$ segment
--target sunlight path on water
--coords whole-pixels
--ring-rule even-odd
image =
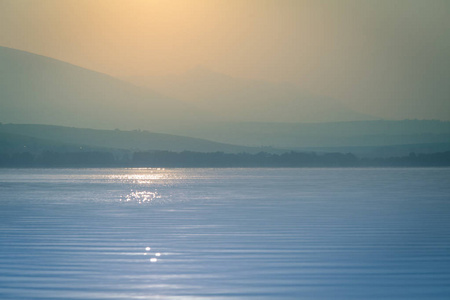
[[[450,295],[450,184],[450,169],[112,169],[1,169],[0,177],[0,299],[308,299],[448,299]]]

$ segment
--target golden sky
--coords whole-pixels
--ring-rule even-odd
[[[445,0],[266,0],[0,0],[0,45],[27,51],[55,58],[118,77],[139,76],[157,76],[174,73],[180,73],[199,65],[231,76],[272,81],[288,81],[315,93],[335,97],[357,108],[383,110],[381,105],[396,101],[420,101],[425,98],[437,99],[438,105],[448,100],[450,71],[450,2]]]
[[[299,66],[307,61],[307,68],[318,55],[317,50],[325,51],[325,13],[320,6],[301,1],[189,0],[162,1],[158,0],[106,0],[102,1],[88,0],[43,0],[28,1],[15,0],[2,2],[3,10],[1,41],[3,45],[39,53],[119,76],[140,74],[145,75],[178,72],[200,65],[210,66],[221,71],[263,78],[265,73],[283,77],[280,72],[293,64]]]

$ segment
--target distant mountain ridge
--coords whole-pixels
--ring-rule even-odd
[[[192,105],[160,95],[148,89],[142,88],[101,73],[82,68],[71,64],[46,57],[10,48],[0,47],[0,121],[4,123],[18,123],[51,124],[66,126],[112,129],[116,128],[125,129],[134,129],[138,128],[151,129],[152,124],[194,120],[207,120],[208,116]]]
[[[38,147],[71,147],[75,145],[94,147],[147,150],[248,152],[284,149],[341,149],[394,146],[400,149],[417,149],[406,145],[419,145],[418,148],[445,151],[450,137],[450,123],[430,120],[407,120],[401,121],[365,120],[372,117],[353,113],[333,100],[309,95],[288,84],[275,84],[238,79],[199,68],[177,79],[166,79],[167,89],[184,96],[187,101],[179,101],[113,77],[50,58],[0,46],[0,122],[24,124],[51,124],[65,127],[61,129],[56,126],[18,125],[3,124],[2,128],[23,128],[18,131],[3,131],[2,142],[11,145],[18,141],[29,141]],[[315,123],[304,121],[320,119],[319,114],[324,120],[335,118],[364,120]],[[316,112],[309,109],[307,105],[312,105]],[[139,128],[145,131],[128,131]],[[92,129],[110,129],[102,131],[96,131]]]
[[[293,122],[319,120],[348,120],[373,118],[354,112],[332,100],[309,95],[292,86],[237,79],[203,70],[195,70],[180,80],[165,80],[166,89],[156,92],[148,88],[143,88],[110,76],[54,59],[10,48],[0,47],[0,121],[6,123],[22,123],[47,124],[104,129],[118,128],[128,130],[140,128],[154,131],[167,125],[182,124],[186,122],[237,121],[279,122],[284,121]],[[166,93],[171,97],[174,91],[182,101],[162,95]]]
[[[311,94],[289,83],[277,83],[237,78],[211,71],[203,67],[197,67],[179,75],[170,75],[159,77],[135,77],[127,78],[130,82],[156,90],[171,97],[192,103],[218,117],[220,121],[241,122],[323,122],[369,120],[374,120],[379,118],[356,112],[346,106],[338,100]]]
[[[219,151],[233,153],[241,152],[256,153],[264,150],[260,148],[240,146],[222,143],[214,142],[202,139],[143,131],[139,130],[130,131],[112,130],[100,130],[47,125],[25,124],[0,124],[0,151],[12,152],[16,151],[40,151],[44,150],[75,151],[91,149],[95,150],[104,149],[112,149],[134,151],[165,150],[178,152],[183,151],[210,152],[215,152]]]
[[[450,139],[450,122],[431,120],[413,120],[393,121],[381,120],[376,121],[331,122],[325,123],[252,123],[248,122],[232,123],[228,122],[214,123],[190,123],[178,128],[170,128],[167,132],[182,135],[187,135],[219,142],[251,146],[269,146],[288,149],[295,149],[307,147],[372,147],[407,144],[440,143],[448,143]]]
[[[357,122],[356,127],[352,122],[339,124],[334,123],[314,124],[300,130],[289,130],[281,125],[272,132],[264,132],[264,126],[259,135],[242,125],[243,130],[233,137],[228,133],[228,138],[233,138],[247,143],[254,143],[258,139],[265,139],[273,142],[294,144],[293,146],[277,147],[263,147],[239,146],[231,144],[215,142],[203,139],[137,130],[130,131],[112,130],[99,130],[47,125],[7,124],[0,124],[0,153],[20,153],[29,152],[37,154],[47,151],[51,151],[63,153],[70,152],[103,151],[114,153],[119,156],[128,155],[134,152],[151,151],[171,151],[175,152],[190,151],[198,152],[251,153],[258,153],[262,152],[280,154],[292,151],[307,153],[352,153],[360,157],[380,158],[385,157],[405,156],[411,153],[433,153],[450,151],[450,122],[428,121],[411,121],[395,121],[379,124],[373,124],[365,122]],[[392,135],[382,134],[385,125],[392,127]],[[291,124],[294,129],[302,124]],[[218,128],[209,128],[214,132],[218,132]],[[221,126],[222,130],[227,130],[227,126]],[[315,134],[311,133],[315,126]],[[406,127],[409,122],[414,123]]]

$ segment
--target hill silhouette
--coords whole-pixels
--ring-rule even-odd
[[[163,96],[144,88],[138,87],[110,76],[50,58],[26,52],[8,48],[0,47],[0,120],[4,123],[29,123],[112,129],[116,128],[127,129],[134,129],[138,128],[151,129],[152,124],[169,123],[173,124],[179,121],[194,120],[203,120],[208,116],[190,104]]]
[[[419,120],[389,121],[380,120],[315,123],[306,123],[305,120],[365,118],[332,101],[309,95],[287,84],[271,84],[263,82],[242,80],[211,72],[200,68],[178,78],[166,79],[163,91],[171,91],[190,103],[163,96],[155,92],[106,75],[43,56],[0,46],[0,122],[7,123],[48,124],[82,128],[134,130],[138,128],[151,131],[146,133],[116,131],[113,138],[106,138],[111,132],[102,132],[88,139],[92,131],[77,135],[73,132],[56,135],[56,128],[46,127],[55,134],[53,142],[85,146],[127,149],[185,151],[217,151],[234,152],[244,148],[233,145],[261,148],[268,147],[294,150],[325,151],[330,147],[343,152],[364,148],[364,152],[372,152],[371,147],[396,146],[395,154],[426,149],[426,152],[447,151],[450,138],[450,122]],[[47,140],[49,135],[27,135],[31,130],[25,136]],[[420,145],[415,148],[401,145]],[[387,156],[394,154],[383,150]],[[159,135],[154,132],[173,135]],[[198,139],[189,140],[187,136]]]
[[[308,147],[373,147],[414,144],[430,144],[448,143],[450,139],[450,122],[431,120],[404,120],[400,121],[380,120],[372,121],[335,122],[319,123],[260,123],[244,122],[236,123],[226,122],[205,124],[192,122],[181,127],[174,127],[166,131],[171,133],[202,138],[219,142],[251,146],[271,146],[280,148],[293,149]]]
[[[200,66],[181,74],[177,75],[168,75],[160,77],[131,77],[126,80],[150,88],[172,97],[191,103],[216,116],[222,121],[243,122],[324,122],[366,120],[374,120],[376,117],[356,112],[337,100],[312,94],[305,91],[289,83],[277,83],[236,78],[212,71]]]
[[[256,153],[263,150],[260,148],[239,146],[221,143],[213,142],[207,140],[138,130],[129,131],[113,130],[100,130],[59,126],[28,124],[0,124],[0,151],[16,152],[19,151],[33,151],[33,152],[46,150],[67,151],[73,151],[81,148],[85,150],[108,150],[115,149],[119,150],[140,151],[157,150],[211,152],[220,151],[232,153],[241,152]]]
[[[0,120],[4,123],[21,123],[46,124],[103,129],[119,128],[125,130],[140,128],[159,132],[167,126],[182,127],[184,123],[215,121],[242,122],[294,122],[366,120],[374,118],[356,112],[332,99],[311,95],[290,85],[238,79],[199,68],[193,70],[180,77],[163,78],[164,84],[155,85],[162,94],[148,88],[140,87],[110,76],[47,57],[0,46]]]

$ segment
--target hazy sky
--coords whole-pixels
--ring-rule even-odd
[[[450,119],[450,0],[438,0],[338,0],[334,1],[306,0],[97,0],[0,0],[0,45],[33,52],[120,77],[135,76],[157,76],[172,73],[180,73],[199,65],[236,77],[291,82],[311,92],[334,97],[361,111],[385,117],[409,117]]]

